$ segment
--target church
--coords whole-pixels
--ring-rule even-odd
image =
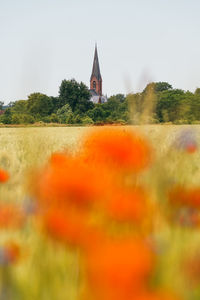
[[[102,94],[102,79],[100,71],[98,56],[97,49],[97,45],[95,45],[95,50],[93,64],[92,73],[90,79],[90,92],[91,96],[90,100],[95,104],[99,103],[103,103],[107,102],[107,97],[103,95]]]

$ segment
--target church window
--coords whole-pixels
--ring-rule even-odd
[[[96,81],[93,81],[93,89],[96,89]]]

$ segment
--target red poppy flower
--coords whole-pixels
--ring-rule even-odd
[[[137,172],[143,170],[147,166],[148,166],[151,159],[151,149],[148,143],[145,139],[134,132],[129,130],[125,130],[118,128],[103,128],[90,134],[85,141],[83,148],[84,153],[83,153],[88,161],[96,163],[98,162],[106,164],[108,166],[118,169]]]

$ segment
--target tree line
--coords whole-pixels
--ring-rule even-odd
[[[31,124],[39,122],[48,123],[75,124],[110,124],[114,123],[127,124],[156,123],[161,123],[168,122],[178,124],[196,123],[200,122],[200,88],[197,88],[195,92],[185,91],[178,89],[174,89],[168,82],[155,82],[149,83],[141,93],[131,93],[127,95],[119,94],[109,97],[107,103],[95,104],[90,101],[90,92],[87,86],[83,82],[79,83],[74,79],[69,80],[63,80],[59,88],[58,97],[48,96],[41,93],[33,93],[29,95],[27,100],[19,100],[14,102],[10,102],[8,106],[4,107],[4,103],[0,101],[0,109],[2,113],[0,116],[0,123],[7,124]]]

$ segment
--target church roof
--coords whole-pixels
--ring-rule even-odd
[[[107,97],[106,96],[92,95],[90,99],[90,102],[91,100],[94,104],[103,103],[107,102]]]
[[[97,47],[95,44],[95,49],[94,58],[92,72],[90,80],[93,78],[91,77],[95,77],[98,79],[96,80],[100,80],[102,79],[101,76],[99,64],[98,58]]]

